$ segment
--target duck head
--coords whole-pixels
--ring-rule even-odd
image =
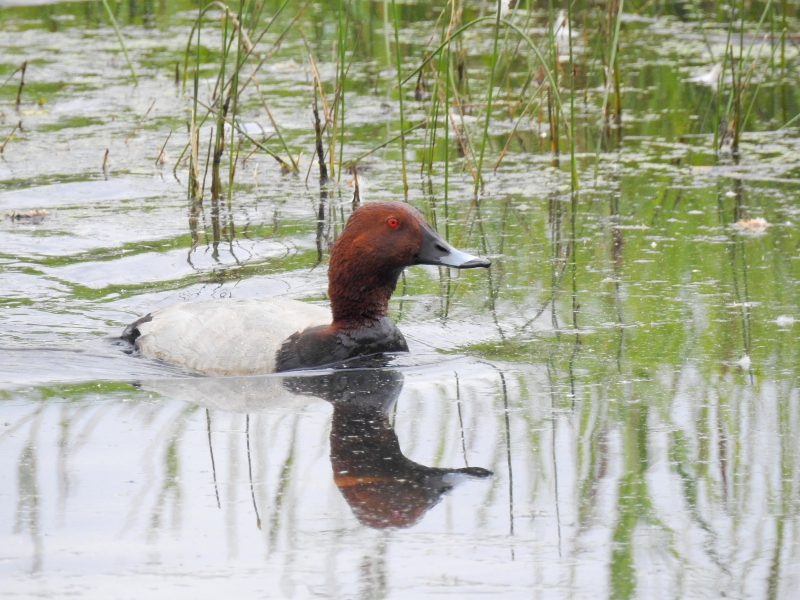
[[[420,264],[444,266],[461,269],[491,266],[489,260],[468,254],[452,247],[426,222],[420,212],[406,203],[394,202],[377,202],[363,205],[353,212],[340,236],[331,251],[329,271],[329,296],[331,301],[334,323],[382,318],[387,315],[388,301],[403,270],[407,267]]]

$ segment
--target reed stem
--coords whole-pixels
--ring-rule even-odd
[[[734,15],[733,8],[729,7],[731,13],[723,56],[721,72],[719,77],[716,107],[716,116],[714,134],[714,151],[717,155],[725,139],[728,126],[727,117],[723,117],[722,108],[722,95],[725,79],[725,74],[728,63],[729,51],[732,34]],[[730,106],[730,100],[729,98],[728,111]]]
[[[219,87],[214,103],[218,104],[217,116],[215,128],[215,136],[214,149],[212,163],[212,171],[211,194],[212,202],[216,202],[221,196],[221,189],[220,168],[222,155],[224,151],[224,135],[225,117],[229,106],[230,94],[227,100],[224,99],[224,87]],[[229,18],[225,12],[222,41],[222,55],[218,81],[223,83],[225,79],[227,56],[229,47],[228,42],[228,32]]]
[[[232,203],[233,183],[236,166],[238,152],[234,152],[234,145],[235,137],[234,128],[231,126],[229,150],[229,166],[227,195],[229,215],[232,211]],[[239,69],[237,68],[233,74],[230,90],[230,118],[231,124],[235,123],[237,114],[238,102],[238,93]],[[236,65],[241,64],[240,61],[243,44],[243,30],[242,21],[244,2],[240,1],[238,20],[239,26],[231,33],[232,39],[235,35],[237,39],[236,47],[237,49],[236,60]],[[231,237],[233,234],[233,230],[231,230]],[[223,81],[224,79],[224,69],[223,71]]]
[[[446,58],[445,61],[445,126],[444,141],[445,139],[444,158],[445,162],[444,169],[444,208],[445,230],[445,238],[448,242],[450,238],[449,224],[450,226],[449,213],[449,182],[450,160],[449,136],[451,91],[451,56],[450,47],[448,46],[445,53]]]
[[[193,210],[196,210],[196,204],[201,201],[199,183],[199,145],[197,119],[197,111],[199,86],[200,53],[201,35],[201,31],[199,27],[197,29],[197,40],[195,54],[195,68],[193,78],[193,93],[190,128],[190,152],[189,183],[188,190],[189,200],[192,206]],[[198,8],[200,15],[202,9]],[[186,74],[186,67],[184,71],[184,77]],[[197,17],[199,22],[200,16]],[[191,44],[191,36],[189,41]]]
[[[17,94],[15,105],[15,109],[18,113],[20,109],[22,91],[25,84],[25,76],[28,60],[24,61],[19,69],[20,73],[20,81]]]
[[[124,43],[116,20],[107,0],[101,0],[104,6],[114,29],[127,63],[132,75],[135,85],[138,85],[138,79]]]
[[[396,67],[400,117],[400,124],[401,160],[402,176],[404,196],[407,201],[408,197],[408,187],[406,161],[405,126],[404,111],[404,98],[403,83],[401,67],[401,49],[399,41],[399,19],[395,0],[391,0],[394,30]]]
[[[608,100],[612,84],[617,77],[618,65],[617,56],[621,19],[624,9],[624,0],[619,0],[617,13],[614,24],[614,29],[612,38],[608,63],[608,67],[610,71],[608,80],[605,87],[602,113],[607,119],[608,111]],[[615,85],[615,93],[619,96],[619,84],[618,79]]]
[[[497,0],[497,8],[493,38],[493,44],[491,65],[487,95],[486,112],[479,156],[473,194],[477,196],[479,188],[482,184],[482,175],[481,175],[488,135],[489,124],[491,118],[493,94],[494,90],[494,81],[498,55],[498,42],[501,17],[501,12],[502,0]]]
[[[567,24],[566,29],[568,37],[568,41],[570,68],[570,125],[569,129],[570,133],[569,138],[571,175],[571,190],[573,194],[573,198],[576,198],[575,194],[578,189],[578,176],[575,155],[575,71],[573,51],[572,32],[571,30],[573,21],[572,16],[572,2],[567,2]]]
[[[548,88],[548,115],[550,130],[550,135],[551,151],[554,157],[554,162],[558,164],[559,148],[559,124],[558,111],[554,109],[552,98],[554,91],[558,90],[559,83],[558,79],[559,73],[558,51],[555,39],[555,16],[553,0],[549,0],[548,44],[552,59],[553,79],[553,89]]]

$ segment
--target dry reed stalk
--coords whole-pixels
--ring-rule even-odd
[[[315,145],[320,172],[319,180],[322,187],[329,182],[327,167],[325,161],[325,154],[322,142],[322,127],[320,119],[316,92],[315,94],[313,111],[315,135]]]
[[[211,151],[213,146],[214,132],[214,128],[211,128],[209,134],[209,141],[207,147],[207,154],[204,171],[204,174],[201,187],[200,188],[199,203],[201,204],[204,196],[208,172],[211,164]]]
[[[16,131],[19,129],[21,130],[21,121],[19,121],[15,126],[9,135],[0,147],[0,154],[2,154],[7,144],[11,139]]]
[[[24,61],[20,68],[21,73],[19,86],[15,104],[15,111],[19,112],[21,101],[21,96],[23,88],[25,84],[24,80],[27,66],[27,61]]]
[[[351,203],[353,211],[360,205],[361,201],[357,170],[357,166],[353,164],[352,171],[354,179],[354,191],[352,201]]]
[[[342,168],[347,169],[351,168],[358,164],[363,159],[381,149],[400,139],[400,133],[379,145],[373,148],[353,159],[347,161],[342,164]],[[406,135],[426,125],[426,121],[423,121],[405,130]]]
[[[137,124],[127,137],[125,138],[124,142],[127,146],[129,140],[136,132],[142,124],[155,104],[156,100],[154,99],[150,106],[144,114],[140,119]]]
[[[281,133],[279,128],[272,115],[261,92],[259,84],[255,79],[256,73],[254,72],[249,76],[253,79],[259,99],[287,155],[292,166],[291,171],[296,173],[299,168],[297,162],[293,157]]]
[[[161,147],[155,161],[156,166],[163,166],[167,160],[165,152],[165,148],[173,132],[170,129],[170,132],[167,137],[167,138]]]
[[[4,80],[2,84],[0,84],[0,89],[1,89],[19,72],[21,68],[21,66],[16,69]]]

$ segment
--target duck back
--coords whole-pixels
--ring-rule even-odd
[[[293,335],[310,327],[329,324],[332,319],[330,309],[294,300],[277,297],[276,298],[226,299],[180,303],[152,313],[132,324],[123,336],[132,341],[143,356],[183,366],[199,374],[225,376],[261,374],[276,372],[276,356],[284,341]]]

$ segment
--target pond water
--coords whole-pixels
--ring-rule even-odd
[[[202,378],[125,352],[117,338],[126,324],[155,308],[190,299],[278,295],[326,304],[326,254],[352,208],[353,174],[339,171],[322,199],[316,173],[308,44],[330,97],[337,71],[337,13],[326,2],[290,3],[264,39],[266,51],[288,31],[258,75],[261,92],[300,169],[284,175],[274,159],[243,144],[230,200],[189,209],[186,162],[175,165],[188,141],[189,98],[175,81],[198,6],[190,2],[110,2],[140,82],[135,86],[102,3],[30,3],[0,0],[0,83],[0,145],[0,214],[48,212],[0,222],[0,596],[359,598],[489,597],[494,598],[791,598],[800,582],[800,151],[797,127],[781,127],[798,113],[796,35],[780,69],[759,41],[754,83],[760,87],[738,155],[713,153],[715,90],[687,79],[725,52],[726,18],[714,2],[698,22],[681,3],[659,2],[625,14],[621,25],[622,125],[600,142],[604,91],[601,67],[594,66],[589,9],[576,14],[575,63],[585,76],[575,100],[577,194],[571,193],[567,144],[562,140],[560,164],[550,152],[545,105],[517,123],[502,106],[527,82],[528,58],[499,61],[508,74],[488,131],[483,190],[473,196],[474,147],[460,156],[452,130],[448,149],[438,140],[431,169],[425,128],[408,134],[404,156],[396,139],[400,126],[389,2],[347,2],[348,66],[343,160],[354,159],[388,141],[358,165],[361,201],[403,199],[403,156],[408,173],[408,197],[455,246],[492,258],[492,269],[460,272],[419,266],[406,270],[390,309],[412,350],[386,366],[281,376]],[[442,7],[399,3],[404,73],[422,60]],[[493,24],[489,20],[465,34],[466,99],[481,103],[491,62]],[[203,29],[201,97],[211,96],[221,37],[219,19]],[[237,117],[252,136],[275,133],[258,96],[249,95]],[[414,97],[413,80],[405,89],[405,127],[424,121],[431,103]],[[541,38],[548,19],[547,2],[514,19]],[[483,116],[477,108],[454,119],[479,142]],[[764,3],[747,3],[744,44],[755,35]],[[465,2],[465,21],[493,12],[489,3]],[[797,3],[789,3],[790,31],[797,31]],[[19,65],[28,61],[18,108]],[[267,1],[264,15],[277,12],[282,3]],[[213,129],[200,129],[202,152]],[[274,135],[264,144],[281,154]]]

